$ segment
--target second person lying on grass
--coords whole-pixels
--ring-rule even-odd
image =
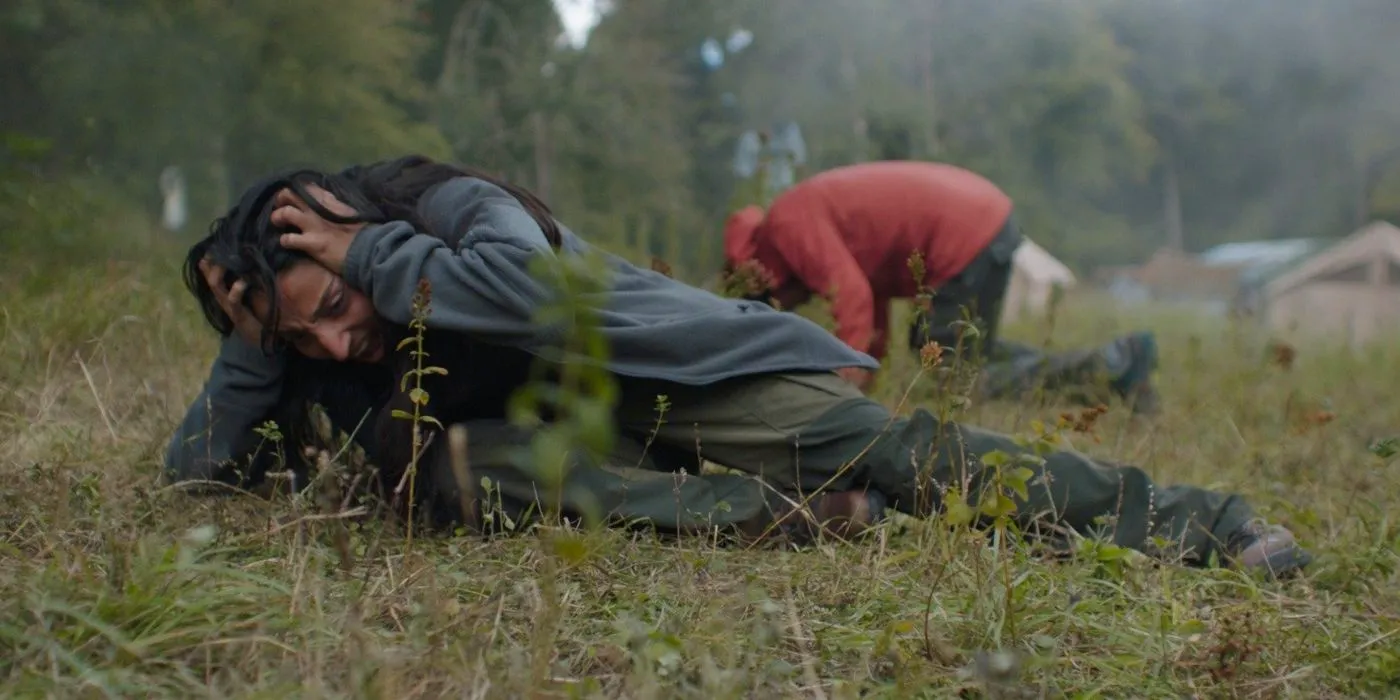
[[[507,401],[530,377],[535,361],[561,363],[559,326],[538,324],[535,312],[559,299],[530,272],[539,256],[578,256],[594,250],[526,190],[478,173],[415,156],[332,173],[301,171],[271,177],[252,187],[190,252],[185,281],[224,340],[203,391],[168,446],[166,465],[174,479],[260,479],[273,459],[257,452],[256,425],[273,418],[293,437],[307,425],[307,404],[319,402],[339,429],[352,433],[378,466],[401,473],[412,451],[410,422],[391,418],[389,405],[407,405],[397,378],[407,367],[407,351],[394,349],[410,320],[420,279],[431,289],[431,313],[426,322],[431,362],[449,373],[426,377],[433,415],[443,423],[469,426],[472,493],[459,494],[445,439],[433,439],[421,459],[420,506],[447,527],[465,518],[458,504],[483,497],[482,476],[491,482],[490,500],[518,513],[536,506],[544,494],[539,466],[528,458],[531,433],[507,421]],[[875,369],[875,361],[799,315],[779,312],[761,303],[724,298],[606,254],[608,289],[570,301],[593,309],[608,350],[605,368],[618,384],[613,454],[576,454],[555,504],[569,517],[596,510],[613,523],[640,522],[670,531],[719,530],[810,538],[814,519],[848,536],[877,523],[890,509],[922,518],[937,513],[950,486],[976,500],[992,483],[979,455],[1025,452],[1008,436],[938,419],[922,408],[899,418],[836,374],[841,368]],[[1048,454],[1013,516],[1026,528],[1041,521],[1146,551],[1154,536],[1180,543],[1190,562],[1204,563],[1213,555],[1247,568],[1295,571],[1310,560],[1287,530],[1263,525],[1242,497],[1187,485],[1159,486],[1140,468],[1101,462],[1072,450]],[[703,459],[746,474],[700,474]],[[670,404],[661,421],[655,408],[659,394]]]

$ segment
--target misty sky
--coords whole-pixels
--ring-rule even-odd
[[[573,46],[580,47],[585,43],[588,33],[598,21],[598,16],[595,5],[596,0],[552,0],[564,26],[565,34]]]

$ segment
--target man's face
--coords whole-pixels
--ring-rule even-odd
[[[277,337],[308,358],[349,362],[375,363],[385,356],[384,338],[380,321],[369,298],[345,283],[344,279],[313,262],[302,260],[277,275],[279,311]],[[262,319],[267,317],[267,304],[256,297],[253,301],[255,311]]]

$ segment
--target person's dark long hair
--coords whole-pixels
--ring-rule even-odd
[[[276,193],[289,188],[325,220],[338,223],[380,223],[405,220],[421,232],[438,235],[445,232],[430,231],[418,212],[419,201],[431,188],[458,177],[474,177],[490,183],[512,195],[536,221],[553,247],[558,248],[562,242],[559,227],[547,205],[527,190],[472,168],[434,161],[426,157],[416,155],[365,165],[352,166],[336,174],[307,169],[298,169],[267,177],[247,189],[227,214],[213,221],[208,235],[190,248],[182,270],[186,287],[195,296],[208,323],[225,337],[234,330],[232,320],[224,313],[198,265],[206,257],[225,270],[224,285],[241,279],[249,286],[243,300],[246,307],[254,294],[261,294],[269,301],[269,316],[263,319],[263,348],[268,350],[279,315],[275,288],[275,275],[298,261],[311,259],[305,253],[281,247],[280,235],[288,231],[270,223]],[[358,213],[351,217],[338,216],[323,207],[307,190],[308,183],[321,186]]]

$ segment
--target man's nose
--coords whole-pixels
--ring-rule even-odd
[[[337,361],[345,362],[350,359],[352,344],[351,334],[347,330],[325,329],[318,332],[318,339],[322,346],[331,357]]]

